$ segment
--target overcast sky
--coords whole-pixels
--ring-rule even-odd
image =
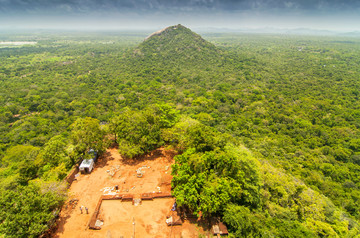
[[[180,23],[191,28],[226,28],[233,29],[256,28],[305,28],[344,31],[360,31],[360,0],[288,0],[284,1],[280,0],[0,0],[0,28],[4,29],[41,28],[98,30],[121,29],[158,29]]]

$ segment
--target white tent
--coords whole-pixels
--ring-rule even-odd
[[[84,159],[81,164],[80,163],[79,169],[81,173],[90,173],[94,167],[94,160],[92,159]]]

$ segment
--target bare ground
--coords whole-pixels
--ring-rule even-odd
[[[135,198],[140,196],[143,193],[153,193],[157,192],[168,193],[171,191],[170,183],[172,178],[170,174],[174,153],[171,151],[160,149],[154,151],[148,155],[140,157],[135,160],[126,160],[122,158],[118,152],[117,148],[110,148],[106,152],[98,161],[95,168],[91,174],[78,176],[76,181],[73,182],[69,190],[70,196],[69,200],[62,209],[58,223],[58,227],[52,237],[60,238],[91,237],[133,237],[135,229],[135,237],[198,237],[200,233],[205,234],[204,229],[195,222],[187,220],[180,226],[167,226],[165,222],[167,216],[171,215],[171,208],[174,202],[174,198],[161,198],[150,201],[142,201],[141,205],[137,206],[132,205],[132,202],[126,202],[119,200],[111,200],[102,202],[98,218],[105,222],[100,230],[92,230],[88,229],[88,224],[93,213],[100,198],[104,193],[104,188],[111,188],[118,184],[119,189],[118,193],[125,194],[133,194]],[[136,169],[141,168],[144,173],[142,178],[136,177]],[[88,215],[83,208],[83,215],[80,211],[80,206],[88,207],[89,213]],[[72,199],[79,199],[76,205],[68,203]]]

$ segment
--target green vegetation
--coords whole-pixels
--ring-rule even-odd
[[[46,231],[51,223],[59,212],[59,207],[65,199],[64,192],[66,187],[53,183],[43,183],[39,184],[31,184],[27,186],[17,186],[16,189],[1,190],[0,203],[1,207],[0,214],[1,220],[0,232],[7,237],[38,237],[39,233]]]
[[[173,191],[179,205],[187,206],[196,214],[204,217],[219,216],[228,226],[232,237],[357,237],[360,233],[360,188],[360,81],[360,42],[359,38],[225,34],[208,34],[204,36],[207,41],[183,26],[174,26],[141,42],[147,34],[114,33],[110,34],[84,33],[80,35],[73,33],[62,34],[2,35],[0,40],[37,41],[36,45],[0,48],[0,237],[35,237],[49,228],[67,194],[62,181],[72,167],[91,147],[100,152],[104,151],[111,141],[116,141],[122,154],[130,159],[164,145],[179,151],[173,167]]]
[[[197,67],[209,66],[210,61],[216,62],[220,62],[219,56],[222,52],[212,44],[205,40],[199,35],[193,32],[189,29],[179,24],[175,26],[169,27],[153,34],[147,38],[134,50],[133,55],[134,58],[161,65],[167,65],[172,64],[182,68],[182,67],[190,65],[192,69]]]
[[[113,117],[110,123],[110,130],[114,135],[115,141],[119,143],[119,152],[126,157],[132,158],[138,155],[146,153],[163,145],[163,140],[161,136],[161,130],[172,126],[176,121],[178,112],[174,110],[171,106],[167,104],[157,105],[138,111],[127,108],[120,112],[120,115]]]

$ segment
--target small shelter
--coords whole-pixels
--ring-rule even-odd
[[[79,168],[79,170],[82,174],[89,173],[93,170],[94,166],[94,160],[92,159],[84,159],[80,165]]]
[[[90,159],[85,159],[82,162],[79,167],[79,170],[82,174],[91,173],[92,169],[93,170],[95,162],[96,162],[98,156],[96,151],[92,149],[91,148],[88,152],[88,158],[90,157]]]

